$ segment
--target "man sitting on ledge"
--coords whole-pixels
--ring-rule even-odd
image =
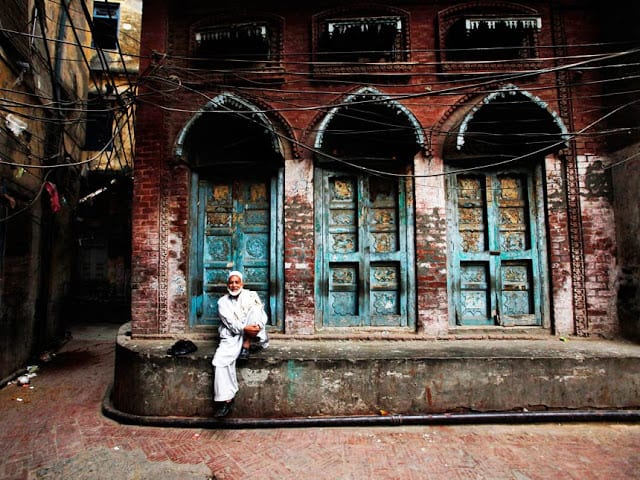
[[[269,345],[266,330],[267,317],[262,303],[257,293],[244,288],[242,272],[233,271],[228,274],[227,285],[228,293],[218,300],[218,309],[221,322],[219,329],[220,342],[213,358],[212,363],[215,368],[214,389],[214,399],[219,405],[214,415],[216,417],[224,417],[231,412],[233,400],[238,390],[238,385],[236,371],[236,359],[244,360],[248,359],[252,339],[256,339],[258,347],[265,348]]]

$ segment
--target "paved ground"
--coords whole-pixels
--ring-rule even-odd
[[[110,479],[226,479],[356,480],[361,479],[511,479],[515,480],[554,479],[640,479],[640,424],[587,423],[507,425],[429,426],[232,430],[211,430],[124,426],[102,416],[100,408],[104,392],[112,381],[114,341],[117,325],[93,325],[73,328],[73,338],[47,363],[42,363],[29,388],[10,384],[0,391],[0,479]]]

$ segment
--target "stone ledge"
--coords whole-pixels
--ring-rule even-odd
[[[102,414],[122,424],[144,426],[171,428],[212,428],[219,429],[333,427],[346,427],[351,426],[370,427],[422,425],[506,424],[515,423],[619,422],[632,423],[640,421],[640,409],[596,410],[570,410],[540,411],[441,413],[408,415],[386,414],[351,416],[329,416],[270,418],[247,418],[231,416],[224,418],[136,415],[120,411],[113,404],[111,397],[112,386],[106,390],[102,404]]]
[[[559,409],[613,409],[634,408],[640,406],[640,346],[627,342],[573,339],[563,342],[554,337],[543,340],[462,340],[440,341],[418,340],[408,341],[290,340],[273,339],[269,349],[254,355],[249,361],[238,366],[238,376],[241,387],[235,403],[234,416],[246,418],[287,418],[291,417],[375,415],[382,411],[401,415],[432,414],[457,411],[490,412]],[[199,350],[193,354],[177,357],[167,356],[166,351],[175,340],[141,340],[128,337],[122,328],[117,339],[115,376],[111,399],[115,409],[126,414],[144,416],[211,417],[214,407],[212,397],[213,371],[210,363],[216,346],[214,341],[195,341]]]

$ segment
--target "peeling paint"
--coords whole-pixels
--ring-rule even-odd
[[[288,360],[287,365],[287,380],[288,378],[287,387],[287,398],[289,403],[293,402],[295,398],[297,381],[300,376],[299,368],[296,364],[294,360]]]
[[[387,371],[385,375],[389,377],[406,378],[410,378],[410,375],[409,375],[394,371]]]
[[[342,378],[336,377],[332,379],[326,377],[322,379],[321,386],[325,392],[335,393],[340,392],[343,386]]]
[[[265,369],[244,369],[242,372],[242,376],[244,384],[248,387],[258,387],[264,383],[268,379],[269,375],[269,370]]]
[[[6,117],[6,124],[7,126],[15,136],[19,136],[27,128],[28,124],[12,114],[8,114]]]

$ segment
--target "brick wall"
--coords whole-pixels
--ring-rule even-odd
[[[546,204],[548,227],[549,261],[549,277],[551,289],[550,297],[554,322],[554,332],[559,335],[575,335],[574,315],[573,303],[571,266],[569,222],[566,197],[566,184],[562,159],[553,155],[547,157],[545,162],[546,178]]]
[[[441,336],[446,335],[449,323],[447,263],[446,253],[448,249],[445,189],[445,176],[429,176],[443,173],[443,163],[439,157],[418,160],[416,174],[425,176],[416,180],[415,193],[416,200],[415,204],[416,216],[415,220],[416,268],[417,302],[418,331],[429,336]]]
[[[132,293],[131,302],[133,335],[160,334],[158,288],[161,239],[159,235],[160,211],[160,180],[166,159],[164,136],[162,132],[164,125],[164,111],[153,103],[158,101],[158,96],[152,95],[154,87],[162,87],[151,82],[149,89],[142,83],[139,94],[149,96],[149,102],[141,102],[138,107],[136,125],[136,153],[132,211]],[[162,1],[145,2],[145,10],[142,20],[141,32],[140,71],[145,72],[156,68],[162,60],[162,54],[166,52],[166,4]]]
[[[419,336],[446,336],[450,328],[450,287],[448,276],[448,227],[444,152],[444,137],[438,140],[439,131],[452,127],[474,106],[480,106],[484,92],[496,87],[479,78],[476,89],[459,89],[460,79],[445,84],[437,66],[437,13],[444,5],[399,4],[409,13],[412,69],[410,75],[356,76],[321,78],[310,76],[311,18],[321,9],[311,5],[260,3],[259,11],[284,18],[283,51],[288,61],[282,74],[267,76],[269,83],[260,84],[262,76],[249,74],[241,82],[236,75],[210,76],[207,82],[189,72],[189,25],[216,13],[208,3],[193,1],[191,10],[159,0],[145,3],[142,43],[148,53],[155,50],[168,57],[158,61],[157,75],[168,81],[153,86],[168,92],[141,103],[138,115],[136,172],[134,198],[133,332],[139,335],[174,335],[188,331],[189,173],[187,166],[176,167],[174,150],[178,136],[195,111],[222,91],[229,91],[260,106],[272,122],[283,127],[285,151],[283,230],[284,332],[294,334],[313,334],[316,328],[315,291],[314,158],[310,146],[327,109],[314,107],[339,103],[355,88],[372,84],[385,94],[407,96],[398,100],[415,116],[433,143],[415,158],[414,208],[416,325]],[[595,136],[577,135],[572,147],[541,160],[537,187],[543,192],[544,204],[538,207],[546,222],[544,237],[548,259],[544,298],[545,326],[553,334],[570,335],[576,332],[575,317],[582,307],[574,292],[574,280],[585,287],[587,334],[610,336],[618,332],[615,304],[617,266],[610,185],[605,170],[608,160],[601,141]],[[576,133],[596,122],[601,113],[592,106],[601,90],[594,71],[575,72],[562,76],[553,70],[557,63],[546,59],[539,64],[551,71],[509,80],[538,99],[539,106]],[[584,13],[584,8],[566,8],[559,2],[567,44],[596,43],[598,31],[590,24],[598,19]],[[547,2],[535,5],[542,17],[541,45],[552,45],[556,35]],[[579,230],[571,230],[570,191],[579,198]],[[576,186],[567,181],[567,160],[576,158],[579,180]],[[584,275],[576,277],[574,246],[583,254]],[[588,53],[583,48],[571,47],[566,55]],[[543,51],[541,57],[552,57],[552,51]],[[447,95],[429,94],[446,89]],[[247,11],[256,6],[247,2]]]
[[[618,333],[615,286],[617,274],[615,223],[613,212],[611,179],[610,170],[604,170],[609,161],[586,155],[579,160],[582,183],[582,223],[584,235],[586,291],[587,291],[587,310],[589,322],[589,330],[591,334],[611,337]]]

